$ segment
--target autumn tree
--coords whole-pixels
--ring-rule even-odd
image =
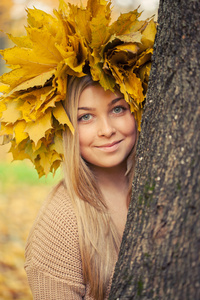
[[[143,116],[142,127],[137,150],[137,161],[132,194],[132,198],[118,261],[116,267],[109,299],[142,299],[195,300],[200,299],[200,220],[199,216],[200,208],[200,74],[200,37],[199,32],[200,24],[200,0],[161,0],[158,15],[158,32],[156,38],[154,55],[147,100]]]

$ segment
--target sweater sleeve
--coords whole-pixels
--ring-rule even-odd
[[[82,268],[80,252],[79,246],[78,231],[76,219],[71,202],[67,195],[65,188],[61,185],[45,203],[40,211],[38,216],[29,235],[25,251],[25,259],[26,257],[25,268],[29,283],[33,296],[33,300],[57,300],[72,299],[76,300],[85,299],[86,288],[83,282]]]

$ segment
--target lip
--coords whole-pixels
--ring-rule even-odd
[[[120,141],[115,141],[111,143],[104,144],[99,146],[97,146],[95,147],[105,152],[111,152],[116,151],[119,147],[120,144],[122,140],[118,140]]]

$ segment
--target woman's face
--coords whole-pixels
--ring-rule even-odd
[[[136,125],[134,117],[131,113],[128,104],[119,92],[113,93],[109,90],[105,91],[100,85],[88,86],[82,93],[79,100],[78,111],[78,127],[80,148],[81,156],[88,162],[94,166],[105,168],[110,168],[115,167],[125,162],[136,141]]]

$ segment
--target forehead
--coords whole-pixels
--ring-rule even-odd
[[[122,94],[119,91],[113,92],[109,90],[107,90],[105,91],[103,87],[102,88],[99,84],[97,85],[93,85],[88,87],[84,89],[80,96],[79,101],[79,106],[86,105],[93,106],[96,104],[101,103],[102,105],[108,103],[113,102],[111,101],[117,98],[124,98]]]

